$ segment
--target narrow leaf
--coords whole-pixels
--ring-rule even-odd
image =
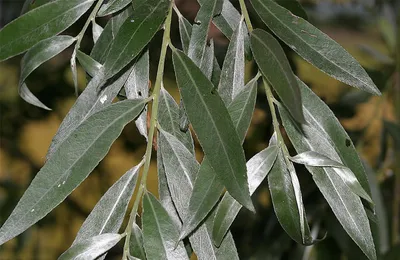
[[[214,53],[214,42],[212,39],[209,46],[206,46],[205,52],[200,64],[200,69],[204,74],[207,78],[207,79],[211,80],[212,75],[213,71],[214,59],[215,58]]]
[[[41,108],[48,110],[52,110],[45,105],[35,96],[33,94],[29,89],[25,83],[23,83],[23,84],[19,86],[18,91],[19,95],[26,101],[29,103]]]
[[[105,79],[109,79],[116,74],[136,57],[140,53],[153,37],[160,28],[166,16],[170,2],[167,0],[150,0],[134,9],[133,13],[123,24],[114,40],[104,65],[106,73],[105,74]]]
[[[277,36],[291,48],[306,60],[324,72],[336,79],[345,83],[376,95],[380,95],[380,92],[363,68],[359,64],[346,50],[324,33],[302,18],[295,15],[271,0],[251,0],[253,7],[264,22]]]
[[[295,119],[300,122],[304,122],[304,117],[302,109],[302,103],[300,91],[295,77],[283,50],[278,41],[268,33],[262,30],[256,28],[251,35],[251,46],[254,57],[263,75],[269,82],[275,90],[285,106],[286,106]]]
[[[124,88],[128,99],[143,98],[147,98],[149,95],[149,51],[146,51],[140,56],[134,65],[132,70],[125,84]],[[147,139],[147,106],[139,117],[135,122],[136,125],[140,133]]]
[[[132,14],[133,8],[127,8],[127,9],[111,18],[107,23],[103,31],[98,40],[95,44],[90,54],[91,57],[100,63],[103,64],[110,50],[112,44],[119,30],[122,25],[128,18]]]
[[[231,102],[244,86],[244,69],[245,65],[244,60],[244,29],[245,25],[244,21],[241,21],[235,31],[230,42],[221,72],[221,76],[218,88],[219,93],[221,97],[225,104],[229,105]]]
[[[94,21],[96,20],[92,20],[92,32],[93,42],[96,43],[100,36],[103,30],[103,28]]]
[[[117,95],[129,76],[130,70],[125,72],[117,79],[109,85],[100,90],[99,87],[104,78],[103,67],[90,82],[88,85],[78,98],[69,112],[62,122],[56,134],[53,139],[48,151],[46,158],[49,159],[63,141],[70,136],[73,131],[85,120],[94,113],[111,104],[113,100]]]
[[[129,245],[130,250],[130,255],[139,259],[145,260],[146,258],[146,256],[143,243],[143,235],[142,231],[136,223],[133,223],[131,237]]]
[[[5,60],[21,53],[27,50],[42,40],[53,36],[63,31],[71,25],[90,8],[94,1],[95,0],[56,0],[58,1],[51,2],[37,8],[19,17],[0,30],[0,61]]]
[[[207,156],[203,160],[199,170],[198,175],[195,181],[187,212],[183,219],[184,225],[181,231],[181,238],[186,236],[194,230],[204,219],[209,213],[218,201],[223,190],[223,187],[218,179],[216,174],[211,166]],[[257,78],[253,78],[246,86],[237,96],[233,101],[228,108],[228,110],[242,143],[243,142],[250,124],[256,101],[257,83]],[[222,237],[218,244],[218,245],[222,242]]]
[[[193,61],[196,65],[200,66],[202,60],[205,53],[207,40],[209,29],[210,24],[212,20],[213,16],[221,12],[222,8],[222,0],[210,0],[208,1],[203,1],[195,19],[195,23],[192,28],[192,32],[189,44],[188,55]]]
[[[142,163],[127,171],[116,183],[114,183],[102,197],[91,212],[82,225],[72,245],[74,245],[86,239],[106,233],[117,233],[122,223],[131,197],[135,188],[139,169],[140,169]]]
[[[102,6],[97,14],[97,16],[105,16],[110,15],[119,11],[126,7],[128,4],[132,3],[132,0],[112,0],[110,1],[109,1],[105,4]]]
[[[199,166],[193,154],[192,155],[177,138],[160,129],[160,144],[159,148],[163,156],[166,176],[168,181],[168,185],[171,192],[171,196],[176,207],[180,217],[183,218],[186,214],[190,196],[193,190],[193,186]],[[212,218],[209,218],[206,222],[196,229],[189,237],[189,239],[194,251],[199,259],[219,259],[219,257],[224,257],[228,259],[238,259],[236,249],[231,235],[229,234],[224,240],[222,245],[218,248],[214,246],[211,238]]]
[[[178,230],[172,221],[167,212],[156,198],[150,193],[146,192],[143,197],[143,226],[144,246],[148,260],[169,259],[173,260],[188,259],[186,251],[182,241],[176,247],[176,242],[178,238]]]
[[[308,20],[308,17],[306,12],[303,8],[301,4],[296,0],[274,0],[276,3],[288,10],[295,15],[296,15],[306,20]]]
[[[57,260],[72,260],[70,259],[79,260],[88,260],[95,259],[103,254],[109,250],[113,247],[120,241],[123,236],[119,234],[110,234],[106,233],[106,234],[99,235],[94,237],[91,237],[76,244],[69,249],[60,256]]]
[[[182,98],[186,105],[186,111],[206,156],[208,156],[212,166],[224,185],[234,198],[247,208],[254,211],[254,208],[249,193],[246,173],[244,152],[239,139],[228,112],[222,100],[213,88],[212,84],[201,72],[199,68],[181,51],[174,50],[173,55],[173,60],[178,86],[180,90]]]
[[[0,230],[0,245],[21,233],[41,219],[59,204],[80,184],[106,155],[111,145],[120,134],[125,125],[136,117],[142,110],[146,102],[145,100],[126,100],[112,105],[97,113],[91,116],[82,124],[77,128],[60,144],[59,148],[36,175],[32,182],[7,220]]]
[[[252,195],[268,174],[273,166],[279,150],[276,145],[272,145],[257,154],[250,159],[246,164],[247,168],[248,180],[249,178],[250,194]],[[221,201],[218,205],[214,219],[213,234],[213,238],[216,245],[219,246],[225,235],[242,207],[229,193],[225,193]]]
[[[55,56],[60,53],[71,45],[75,40],[75,38],[68,36],[55,36],[48,39],[41,41],[32,47],[24,56],[21,62],[21,73],[19,83],[19,92],[22,98],[29,103],[44,108],[42,102],[38,103],[36,98],[32,99],[33,94],[30,91],[26,86],[25,83],[26,78],[38,67],[42,64]]]
[[[101,70],[102,66],[101,64],[88,55],[79,50],[78,50],[76,56],[80,64],[85,71],[92,77],[93,77]]]
[[[349,187],[341,177],[330,167],[318,167],[306,166],[311,173],[316,184],[332,209],[336,217],[349,235],[367,256],[371,260],[376,259],[376,254],[368,219],[364,208],[359,197],[351,191]],[[326,132],[321,132],[319,128],[314,127],[315,123],[311,119],[306,112],[306,124],[299,126],[293,121],[283,107],[281,106],[279,111],[286,131],[297,152],[300,153],[306,151],[313,150],[326,155],[335,160],[341,160],[327,138],[323,136]],[[311,110],[314,112],[320,113],[322,110]],[[326,112],[324,117],[330,117]],[[304,105],[309,105],[309,102],[305,102]],[[315,95],[314,99],[318,98]]]
[[[177,8],[175,9],[178,16],[179,30],[180,38],[183,50],[186,55],[188,52],[190,39],[192,31],[192,26],[188,20],[181,14]]]

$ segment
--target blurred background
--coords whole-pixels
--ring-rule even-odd
[[[399,27],[395,25],[399,20],[399,0],[301,0],[311,22],[347,49],[365,68],[383,94],[379,98],[349,87],[325,75],[303,60],[289,49],[285,48],[294,71],[304,81],[329,105],[349,133],[359,152],[368,173],[376,205],[380,239],[376,247],[385,259],[400,259],[399,233],[400,211],[400,85],[399,62],[400,58]],[[17,90],[21,56],[0,63],[0,224],[4,222],[35,175],[42,166],[51,140],[63,118],[76,100],[69,63],[72,52],[70,48],[41,66],[28,78],[27,83],[32,92],[45,104],[54,110],[46,111],[28,104],[19,97]],[[313,233],[321,237],[327,232],[327,239],[311,247],[299,246],[287,236],[279,225],[273,211],[266,182],[262,184],[253,196],[258,215],[242,210],[231,228],[241,259],[365,259],[362,253],[347,235],[334,217],[327,204],[312,181],[311,176],[303,167],[298,167],[297,172],[300,179],[306,208]],[[122,174],[140,161],[144,153],[146,143],[133,124],[129,124],[115,143],[106,157],[89,177],[59,206],[41,221],[18,237],[0,247],[0,260],[17,259],[55,259],[69,247],[84,220],[101,196]],[[266,147],[272,132],[271,120],[265,95],[260,88],[256,108],[244,146],[247,159]],[[0,28],[20,15],[24,0],[0,0]],[[221,65],[229,41],[212,25],[209,36],[214,39],[217,56]],[[195,0],[175,0],[180,10],[192,22],[199,7]],[[161,37],[159,33],[150,44],[152,82],[155,76]],[[165,86],[175,98],[179,98],[171,63],[167,61]],[[156,161],[154,159],[148,181],[148,189],[157,195]],[[85,21],[85,16],[63,33],[76,36]],[[89,30],[81,45],[84,52],[88,53],[94,44]],[[122,245],[118,245],[108,254],[107,259],[120,259]],[[179,46],[179,34],[175,16],[172,32],[174,45]],[[84,71],[79,67],[79,85],[81,92],[87,83]],[[256,14],[250,9],[252,19],[257,27],[263,27]],[[254,65],[249,61],[246,67],[249,77],[254,71]],[[108,19],[97,19],[103,27]],[[32,3],[36,5],[50,0],[37,0]],[[198,143],[198,159],[202,157]],[[233,4],[238,7],[237,1],[232,0]]]

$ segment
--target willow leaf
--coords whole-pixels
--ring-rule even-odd
[[[359,197],[352,191],[343,179],[335,171],[333,167],[318,167],[306,166],[311,173],[316,184],[332,209],[336,217],[349,235],[365,254],[368,258],[372,260],[376,259],[376,255],[375,248],[366,212]],[[315,123],[311,119],[311,117],[306,116],[306,123],[300,126],[296,124],[282,106],[279,109],[285,129],[297,152],[300,153],[306,151],[313,150],[326,155],[335,160],[339,161],[340,159],[333,147],[330,143],[328,139],[324,137],[325,132],[321,132],[318,127],[314,127]],[[324,117],[329,117],[326,113]],[[314,99],[318,97],[314,96]],[[305,105],[310,103],[304,103]]]
[[[254,57],[263,75],[269,82],[275,90],[285,106],[286,106],[295,119],[300,122],[304,122],[304,117],[302,109],[302,103],[300,91],[295,77],[283,50],[278,41],[270,34],[260,29],[255,29],[251,35],[251,46]]]
[[[228,112],[222,100],[213,88],[212,84],[204,75],[196,65],[182,51],[173,50],[173,61],[178,85],[181,95],[186,106],[186,112],[195,132],[204,151],[205,155],[209,157],[211,165],[220,178],[222,183],[235,199],[250,210],[254,210],[249,193],[246,172],[244,152],[239,139]]]
[[[224,62],[221,73],[220,82],[219,81],[218,91],[225,104],[229,105],[234,98],[243,87],[244,85],[244,69],[245,65],[244,60],[244,31],[245,25],[244,21],[241,21],[235,31],[230,42]]]
[[[268,174],[273,166],[278,153],[278,148],[276,145],[272,145],[257,154],[250,159],[246,164],[247,168],[248,180],[249,178],[250,194],[252,195]],[[229,193],[225,193],[221,201],[218,205],[214,219],[213,234],[213,238],[216,245],[219,246],[225,235],[242,207]]]
[[[127,65],[142,51],[162,25],[167,13],[169,4],[170,4],[168,0],[150,0],[134,9],[133,13],[123,24],[119,30],[113,42],[109,53],[104,64],[105,70],[105,79],[108,79],[115,75]]]
[[[60,145],[60,147],[46,163],[36,175],[10,216],[0,230],[0,245],[21,233],[41,219],[45,216],[68,196],[90,173],[104,157],[107,153],[111,145],[120,134],[125,125],[136,117],[142,110],[146,102],[145,100],[128,100],[114,104],[91,116],[68,136]]]
[[[212,20],[213,16],[221,12],[222,8],[222,0],[210,0],[208,1],[204,1],[199,10],[195,19],[195,23],[192,28],[191,38],[190,39],[188,51],[188,56],[193,60],[196,65],[200,66],[202,60],[206,50],[206,46],[209,29],[210,24]]]
[[[73,246],[61,255],[57,260],[83,260],[96,259],[100,256],[105,253],[117,244],[121,240],[123,236],[119,234],[111,234],[105,233],[107,234],[102,234],[97,236],[88,238],[88,239],[81,241]]]
[[[141,164],[132,168],[125,173],[118,181],[114,183],[102,197],[91,212],[82,225],[72,245],[74,245],[86,239],[105,233],[117,233],[122,223],[131,197],[135,188],[138,174]]]
[[[265,24],[285,43],[302,57],[322,71],[336,79],[345,83],[376,95],[380,95],[380,92],[363,68],[359,64],[346,50],[324,33],[302,18],[295,15],[271,0],[251,0],[252,5]]]
[[[125,84],[124,88],[128,99],[143,98],[147,98],[149,95],[149,71],[150,67],[149,60],[149,52],[148,50],[142,54],[138,59],[133,66],[132,70]],[[135,123],[140,133],[147,139],[147,108],[147,106],[137,120],[136,118]]]
[[[132,3],[132,0],[113,0],[109,1],[101,7],[98,13],[97,12],[97,16],[101,16],[99,17],[110,15],[117,12],[121,10],[131,3]]]
[[[189,47],[190,39],[192,32],[192,26],[188,20],[178,11],[177,11],[179,27],[180,38],[182,46],[183,51],[184,51],[186,55],[188,52]]]
[[[207,79],[211,80],[212,75],[213,71],[214,59],[215,58],[214,53],[214,42],[211,38],[210,45],[208,46],[206,46],[205,52],[200,64],[200,69],[204,74],[207,78]]]
[[[130,251],[129,249],[130,255],[130,256],[135,257],[138,259],[146,260],[146,256],[143,243],[143,235],[142,231],[136,223],[133,223],[132,231],[129,245]]]
[[[190,196],[193,190],[193,186],[199,166],[193,154],[191,154],[177,138],[170,134],[160,129],[160,148],[164,161],[165,170],[171,195],[180,217],[183,218],[187,212]],[[231,235],[229,234],[219,249],[213,245],[211,235],[212,219],[210,219],[199,227],[189,236],[189,240],[198,258],[206,260],[211,259],[220,259],[220,257],[224,257],[224,259],[238,259],[236,249]]]
[[[78,49],[76,56],[80,64],[85,71],[92,77],[93,77],[101,70],[102,66],[101,64],[88,55],[79,50]]]
[[[103,27],[102,27],[95,22],[95,20],[93,20],[92,23],[92,32],[93,42],[96,43],[103,31]]]
[[[19,17],[5,26],[0,31],[0,61],[5,60],[26,51],[40,41],[58,34],[70,26],[90,8],[94,1],[95,0],[58,0],[41,6]]]
[[[300,3],[296,0],[274,0],[276,3],[288,10],[295,15],[296,15],[306,20],[308,20],[308,17],[306,12]]]
[[[37,97],[32,98],[33,95],[27,87],[25,83],[26,78],[38,67],[42,64],[55,56],[60,53],[71,45],[75,40],[75,38],[68,36],[55,36],[48,39],[41,41],[32,47],[24,56],[21,62],[21,73],[19,83],[19,93],[22,98],[29,103],[34,105],[45,109],[49,109],[42,102],[38,101]]]
[[[189,259],[182,241],[177,246],[176,243],[178,236],[178,230],[172,221],[167,212],[156,198],[150,193],[146,192],[143,197],[143,215],[142,219],[143,225],[143,235],[145,252],[148,260],[168,259],[172,260]]]

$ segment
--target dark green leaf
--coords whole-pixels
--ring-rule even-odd
[[[298,243],[305,244],[310,244],[312,241],[309,230],[307,230],[308,226],[304,224],[304,209],[301,201],[299,206],[298,196],[294,183],[297,179],[293,180],[295,173],[291,174],[291,170],[287,164],[286,163],[283,152],[279,149],[277,158],[268,176],[268,182],[274,210],[279,222],[288,235]],[[299,209],[303,210],[301,215]],[[303,215],[303,222],[302,220]]]
[[[75,38],[68,36],[54,36],[54,37],[41,41],[32,47],[24,56],[21,62],[21,73],[19,83],[19,92],[22,98],[29,103],[34,105],[45,109],[49,109],[41,102],[35,97],[32,99],[33,94],[30,91],[26,86],[25,83],[26,78],[38,67],[42,64],[55,56],[60,53],[71,45],[75,40]]]
[[[76,56],[80,64],[85,71],[92,77],[93,77],[101,70],[102,66],[101,64],[88,55],[79,50],[78,49]]]
[[[109,1],[101,7],[98,13],[97,12],[97,16],[106,16],[117,12],[121,10],[127,6],[128,4],[132,3],[132,0],[112,0],[110,1]]]
[[[93,237],[91,237],[76,244],[69,249],[60,256],[58,260],[93,260],[100,256],[109,250],[113,247],[120,241],[123,236],[119,234],[111,234],[105,233],[107,234],[103,234]]]
[[[309,166],[324,167],[333,167],[333,170],[338,174],[354,193],[363,198],[367,200],[368,202],[373,203],[372,199],[362,187],[358,181],[356,177],[352,171],[341,163],[331,159],[325,155],[314,151],[307,151],[290,158],[294,162],[305,165]],[[323,141],[329,141],[321,139]],[[318,139],[318,137],[314,139]]]
[[[238,93],[243,89],[244,85],[244,70],[245,66],[244,59],[244,34],[248,32],[244,30],[245,26],[244,21],[241,21],[235,31],[231,39],[224,62],[221,73],[220,82],[219,81],[218,91],[222,99],[226,105],[229,105]]]
[[[104,64],[105,70],[105,79],[109,79],[116,74],[127,65],[142,51],[162,25],[167,13],[169,4],[170,4],[168,0],[150,0],[134,9],[133,13],[124,23],[119,30],[113,42],[109,53]]]
[[[213,65],[213,69],[211,79],[211,81],[215,87],[217,87],[219,83],[221,74],[221,69],[217,59],[214,57]]]
[[[276,145],[273,145],[265,149],[254,156],[246,163],[250,189],[251,196],[265,178],[273,166],[279,150]],[[220,245],[221,242],[242,207],[229,193],[225,193],[221,201],[218,205],[214,219],[213,234],[213,238],[216,245]]]
[[[177,246],[175,241],[178,241],[178,229],[173,222],[166,211],[155,197],[151,193],[146,192],[143,197],[143,214],[142,218],[143,226],[143,236],[145,252],[148,260],[168,259],[172,260],[189,259],[187,254],[182,241]]]
[[[306,166],[311,173],[316,184],[332,209],[335,215],[345,230],[356,243],[370,259],[376,259],[375,249],[367,216],[360,199],[349,187],[341,177],[335,172],[334,168],[328,167],[318,167]],[[306,117],[306,124],[299,126],[293,121],[282,106],[280,108],[281,117],[283,121],[285,129],[290,139],[298,153],[306,151],[313,150],[326,155],[335,160],[340,161],[339,155],[337,154],[329,140],[325,136],[327,128],[323,127],[322,132],[319,127],[323,126],[322,122],[312,121],[311,113],[308,112],[307,106],[318,104],[317,97],[303,91],[309,102],[305,102],[304,108]],[[333,115],[331,118],[328,113],[324,113],[325,120],[336,120]],[[323,112],[323,110],[309,110],[315,115]],[[317,126],[315,122],[319,122]]]
[[[39,7],[21,16],[10,23],[0,30],[0,61],[10,58],[27,50],[37,43],[44,39],[51,37],[63,31],[71,25],[90,8],[94,1],[95,0],[58,0]]]
[[[235,199],[250,210],[254,210],[249,193],[246,172],[244,153],[240,141],[228,112],[222,100],[213,88],[212,84],[204,75],[196,65],[181,51],[174,50],[173,55],[173,61],[178,85],[182,98],[186,105],[186,111],[206,156],[209,156],[210,163],[220,178],[222,183]]]
[[[130,255],[139,259],[145,260],[146,258],[146,256],[143,243],[143,236],[142,231],[136,223],[133,223],[131,237],[129,245],[130,250]]]
[[[303,8],[301,4],[296,0],[273,0],[275,1],[281,6],[285,8],[295,15],[296,15],[303,18],[303,19],[308,20],[308,17],[306,12]]]
[[[126,95],[128,99],[143,98],[147,98],[149,95],[149,71],[150,67],[149,62],[149,52],[148,50],[142,54],[138,59],[134,65],[130,75],[126,82],[124,87],[125,89]],[[140,133],[147,139],[147,108],[147,106],[137,120],[136,118],[135,123]]]
[[[304,122],[304,117],[302,109],[302,101],[300,91],[295,77],[283,50],[278,41],[268,33],[262,30],[256,28],[251,35],[251,46],[254,57],[263,75],[269,82],[275,90],[285,106],[287,107],[294,118],[300,122]]]
[[[392,122],[386,121],[384,121],[384,126],[385,128],[389,133],[392,137],[394,142],[394,147],[395,145],[396,149],[400,151],[400,126],[397,124]]]
[[[201,63],[205,54],[207,40],[209,29],[210,24],[212,20],[213,16],[221,12],[222,8],[222,0],[211,0],[207,1],[203,1],[195,19],[195,23],[192,28],[192,33],[190,39],[188,51],[188,55],[198,67]]]
[[[0,245],[21,233],[41,219],[45,216],[60,203],[82,182],[104,157],[107,153],[111,145],[120,134],[125,125],[136,117],[142,110],[146,102],[145,100],[127,100],[111,105],[98,113],[94,114],[88,118],[65,139],[51,157],[36,175],[32,182],[13,211],[10,216],[0,230]]]
[[[102,64],[103,64],[110,50],[112,44],[121,26],[132,13],[133,9],[128,7],[127,9],[115,16],[110,19],[106,25],[103,31],[98,40],[93,47],[90,56],[97,61]]]
[[[160,143],[159,148],[162,154],[164,162],[165,170],[171,195],[180,217],[184,218],[188,208],[190,196],[193,190],[193,186],[199,166],[195,158],[176,137],[160,129]],[[212,218],[209,218],[206,222],[197,229],[189,236],[189,240],[192,246],[194,251],[199,259],[218,259],[223,256],[227,259],[238,259],[236,249],[231,235],[229,234],[223,242],[221,247],[217,248],[214,246],[211,238]]]
[[[217,179],[217,176],[211,166],[207,156],[203,160],[196,178],[188,207],[187,213],[183,219],[184,225],[181,231],[181,238],[186,236],[196,228],[205,218],[216,204],[223,190],[223,187]],[[238,94],[228,108],[229,113],[232,119],[242,143],[243,143],[245,136],[251,120],[255,105],[257,86],[257,77],[248,83],[244,89]],[[221,243],[222,237],[219,243]]]
[[[201,61],[200,66],[201,71],[202,71],[207,78],[207,79],[211,80],[212,75],[213,71],[214,59],[215,58],[214,53],[214,42],[211,38],[210,45],[208,46],[206,46],[204,55]]]
[[[355,87],[374,94],[380,95],[380,92],[364,70],[359,64],[346,50],[324,33],[302,18],[295,15],[271,0],[251,0],[254,8],[264,22],[277,36],[291,48],[306,60],[324,72],[338,80]]]
[[[142,163],[129,170],[115,183],[114,183],[102,197],[96,205],[81,227],[73,243],[73,245],[95,236],[106,233],[117,233],[122,223],[131,197],[135,188],[138,172],[142,164]]]

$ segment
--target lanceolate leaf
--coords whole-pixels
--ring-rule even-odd
[[[174,50],[173,55],[173,61],[178,85],[184,102],[187,114],[206,156],[209,156],[210,163],[220,178],[223,184],[235,199],[250,210],[254,210],[249,193],[246,173],[244,152],[239,139],[228,112],[217,92],[213,90],[213,85],[201,72],[197,66],[181,51]]]
[[[41,219],[45,216],[60,203],[82,182],[104,157],[107,153],[111,145],[119,135],[126,124],[134,119],[142,110],[146,102],[145,100],[127,100],[112,105],[98,113],[91,116],[82,124],[77,128],[60,144],[59,148],[40,170],[5,223],[0,230],[0,245],[21,233]]]
[[[152,194],[146,192],[143,197],[143,226],[144,246],[148,260],[152,260],[165,259],[172,260],[189,259],[187,254],[182,241],[177,246],[175,241],[178,241],[178,230],[169,216],[167,212]]]
[[[319,30],[311,24],[302,18],[295,15],[271,0],[251,0],[254,8],[266,25],[283,41],[291,48],[306,60],[324,72],[338,80],[350,85],[361,89],[370,93],[380,95],[380,92],[365,71],[353,57],[342,47],[328,36]]]
[[[86,239],[105,233],[117,233],[121,225],[125,215],[128,204],[135,188],[138,174],[141,164],[139,164],[126,172],[116,183],[112,185],[99,201],[94,208],[81,227],[72,245],[74,245]]]
[[[188,52],[191,34],[192,32],[192,26],[188,20],[178,11],[177,12],[179,25],[179,29],[180,37],[181,42],[184,53],[187,54]]]
[[[367,177],[365,171],[354,146],[350,138],[340,123],[336,118],[334,114],[324,102],[316,95],[302,82],[298,79],[299,86],[301,91],[303,102],[303,108],[306,119],[316,130],[320,134],[324,136],[329,142],[329,146],[333,146],[339,156],[333,154],[333,158],[330,154],[330,158],[342,163],[346,166],[349,167],[356,176],[363,189],[370,195],[370,189]],[[327,149],[322,148],[319,153],[326,154]]]
[[[303,8],[301,4],[296,0],[273,0],[281,6],[285,8],[294,14],[306,20],[308,20],[308,17],[306,12]]]
[[[98,72],[94,78],[90,81],[88,85],[79,97],[61,124],[55,136],[54,136],[46,157],[48,160],[58,148],[59,145],[85,120],[92,114],[109,105],[117,95],[129,76],[131,69],[125,72],[117,79],[108,86],[103,87],[100,91],[99,87],[104,78],[103,67],[102,70]]]
[[[303,228],[300,222],[304,222],[300,216],[304,216],[304,208],[303,210],[303,214],[300,214],[299,209],[298,201],[296,198],[297,195],[295,189],[289,167],[286,163],[284,157],[283,153],[280,149],[278,152],[277,158],[268,176],[268,181],[271,197],[273,204],[274,210],[279,222],[288,235],[298,243],[303,244],[309,244],[313,242],[308,227],[305,222]]]
[[[104,16],[112,14],[117,12],[121,10],[127,6],[128,4],[132,3],[132,0],[112,0],[110,1],[109,1],[101,7],[97,15],[98,16]]]
[[[27,52],[24,56],[21,62],[21,73],[19,83],[19,92],[22,98],[29,103],[47,109],[49,109],[39,101],[41,103],[37,103],[37,98],[32,99],[33,94],[29,90],[25,85],[25,81],[28,76],[38,67],[42,64],[58,54],[64,50],[72,44],[75,40],[75,38],[68,36],[54,36],[54,37],[44,40],[38,43]]]
[[[244,70],[245,66],[244,59],[244,36],[245,32],[243,29],[245,25],[244,21],[241,21],[235,31],[230,42],[221,72],[221,76],[218,88],[218,91],[225,104],[229,105],[234,98],[243,87],[244,85]]]
[[[214,171],[210,164],[208,157],[206,156],[203,160],[199,170],[198,175],[195,181],[188,208],[187,213],[183,219],[184,226],[183,226],[180,237],[184,237],[191,232],[200,224],[213,208],[219,199],[222,192],[223,188]],[[243,143],[248,128],[251,120],[255,105],[257,86],[257,77],[248,83],[244,89],[237,96],[228,108],[228,110],[242,143]],[[222,236],[220,242],[222,241]]]
[[[93,77],[99,72],[102,67],[102,65],[98,62],[88,55],[79,50],[78,50],[76,56],[80,64],[85,71],[92,77]]]
[[[124,86],[127,98],[129,99],[142,98],[147,98],[149,95],[149,52],[148,50],[140,56],[134,65],[130,75]],[[147,108],[145,108],[143,112],[135,122],[136,125],[140,133],[147,139]]]
[[[201,62],[200,64],[200,68],[201,70],[207,78],[207,79],[211,80],[212,75],[213,71],[213,64],[215,56],[214,55],[214,42],[212,39],[209,46],[206,46],[205,52]]]
[[[187,212],[190,196],[193,190],[193,185],[199,166],[193,154],[190,153],[179,140],[175,137],[160,129],[160,144],[159,148],[162,154],[164,160],[165,172],[168,180],[168,184],[170,189],[172,198],[177,209],[180,217],[183,218]],[[202,225],[192,233],[189,237],[190,242],[198,258],[206,260],[209,259],[219,259],[219,257],[224,257],[224,259],[237,259],[236,249],[231,235],[229,234],[219,249],[212,244],[211,233],[212,219],[209,219],[206,223]]]
[[[94,21],[96,20],[93,20],[92,23],[92,30],[93,42],[96,43],[100,36],[103,30],[103,28]]]
[[[367,256],[371,259],[376,259],[375,247],[373,241],[368,219],[364,208],[359,197],[353,192],[345,182],[335,171],[333,167],[318,167],[306,166],[311,173],[316,184],[332,209],[335,215],[345,230]],[[293,121],[283,107],[279,107],[284,126],[287,133],[296,150],[300,153],[306,151],[313,150],[328,155],[335,160],[340,160],[328,140],[322,136],[325,132],[321,132],[319,128],[314,128],[315,123],[306,115],[306,124],[299,126]],[[321,111],[312,110],[312,112],[320,113]],[[306,102],[305,105],[311,104]],[[326,113],[324,116],[329,117]]]
[[[168,11],[169,1],[167,0],[150,0],[134,9],[133,13],[124,23],[121,27],[111,47],[111,49],[107,57],[104,65],[106,73],[104,78],[108,79],[116,74],[136,57],[144,48],[160,28]]]
[[[104,28],[104,29],[98,40],[93,47],[90,56],[97,61],[102,64],[103,64],[110,50],[112,44],[121,26],[132,13],[133,9],[131,8],[127,8],[122,12],[115,16],[110,19]]]
[[[106,234],[99,235],[94,237],[89,237],[89,238],[78,243],[73,246],[61,255],[57,260],[71,260],[96,259],[100,256],[105,253],[117,244],[121,240],[123,236],[119,234],[110,234],[106,233]]]
[[[143,235],[142,231],[136,223],[133,223],[132,231],[131,235],[130,244],[129,242],[130,248],[130,255],[139,259],[145,260],[146,258],[146,256],[143,243]]]
[[[27,50],[40,41],[55,35],[67,28],[71,25],[90,8],[94,1],[95,0],[59,0],[44,5],[33,10],[19,17],[4,27],[0,32],[0,61],[10,58]]]
[[[294,118],[300,122],[304,122],[304,117],[302,109],[302,103],[301,96],[298,84],[283,50],[278,41],[270,34],[260,29],[255,29],[251,35],[251,46],[254,57],[263,75],[269,82],[275,90],[285,106],[287,107]]]
[[[192,28],[192,32],[189,44],[188,55],[193,61],[196,65],[200,66],[202,60],[206,50],[206,46],[209,28],[210,24],[212,20],[213,16],[221,12],[222,8],[222,0],[210,0],[208,1],[204,1],[199,10],[195,19],[195,23]]]
[[[246,164],[247,168],[248,179],[249,179],[250,192],[251,196],[265,178],[273,166],[279,149],[276,145],[272,145],[257,154],[250,159]],[[229,193],[225,193],[221,201],[218,205],[214,219],[213,234],[213,238],[216,245],[219,246],[225,235],[242,207]]]
[[[194,148],[193,139],[190,131],[182,132],[179,128],[180,117],[179,114],[179,107],[171,95],[167,91],[166,89],[162,87],[160,93],[159,106],[158,117],[158,121],[160,125],[164,130],[178,138],[193,155],[194,153]]]

